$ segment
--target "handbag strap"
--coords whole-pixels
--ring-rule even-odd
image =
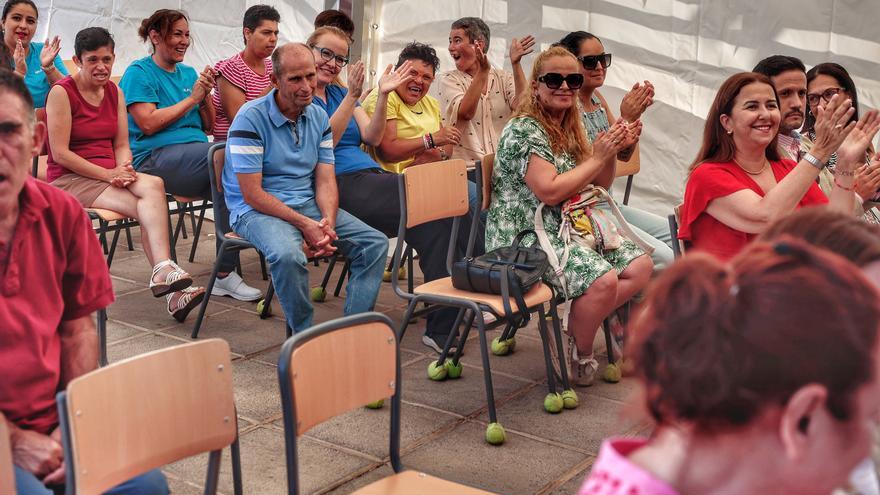
[[[564,247],[562,260],[559,259],[551,244],[545,228],[542,214],[545,203],[541,202],[536,209],[534,221],[535,226],[534,230],[540,246],[546,253],[548,257],[548,261],[553,269],[554,275],[558,281],[563,293],[564,299],[562,306],[560,319],[564,333],[567,332],[568,324],[568,317],[570,312],[571,302],[568,296],[566,281],[563,270],[569,256],[569,247],[567,239],[563,239]]]
[[[595,189],[599,191],[609,205],[613,214],[618,221],[619,227],[624,233],[626,238],[630,239],[644,251],[648,254],[653,253],[654,248],[644,240],[630,228],[629,224],[624,217],[618,206],[607,191],[603,188],[599,186],[594,186]]]
[[[501,265],[501,294],[503,307],[506,315],[512,316],[512,309],[509,302],[510,297],[513,297],[522,318],[517,322],[511,321],[515,326],[520,327],[526,325],[530,320],[530,315],[523,296],[521,286],[518,281],[511,286],[510,280],[512,267],[508,265]],[[514,271],[512,276],[516,277]]]

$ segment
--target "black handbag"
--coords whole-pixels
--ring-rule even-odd
[[[451,277],[453,286],[461,290],[501,295],[503,300],[504,309],[507,314],[512,314],[509,299],[513,297],[522,316],[522,325],[529,321],[529,313],[523,297],[533,286],[541,281],[542,277],[549,267],[548,255],[537,245],[527,246],[521,245],[524,237],[529,234],[537,236],[533,230],[524,230],[515,237],[511,246],[500,247],[477,257],[466,258],[453,264]]]

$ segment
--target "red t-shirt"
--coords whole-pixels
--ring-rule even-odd
[[[260,75],[254,72],[243,59],[241,53],[239,53],[230,58],[219,62],[214,66],[230,84],[242,90],[245,94],[245,102],[259,98],[271,84],[270,77],[273,67],[270,58],[264,59],[264,74]],[[215,141],[226,141],[231,121],[223,109],[221,102],[220,86],[213,91],[212,101],[216,113],[214,125],[212,130]]]
[[[0,258],[0,376],[0,411],[11,421],[20,427],[48,434],[58,423],[55,395],[60,386],[61,352],[60,323],[85,316],[109,305],[115,299],[106,263],[87,215],[74,197],[47,184],[29,177],[20,196],[20,213],[10,245],[0,245],[6,256]]]
[[[115,168],[116,164],[113,144],[118,128],[118,88],[112,81],[105,84],[104,97],[100,105],[96,107],[85,100],[78,90],[72,76],[68,76],[55,83],[67,92],[71,110],[71,123],[69,149],[74,153],[94,164],[109,169]],[[51,182],[61,176],[72,172],[55,162],[51,149],[47,142],[48,159],[47,182]]]
[[[689,242],[692,249],[708,252],[723,260],[731,259],[757,235],[735,230],[706,213],[707,206],[712,201],[744,189],[750,189],[760,196],[764,197],[764,192],[756,182],[734,162],[720,163],[707,162],[700,165],[694,170],[687,182],[685,191],[684,202],[680,210],[679,239]],[[824,204],[828,204],[828,200],[816,183],[813,183],[796,207]],[[783,160],[771,162],[771,168],[778,183],[797,165],[792,160]]]

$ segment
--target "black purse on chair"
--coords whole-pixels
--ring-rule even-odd
[[[529,234],[536,235],[533,230],[524,230],[515,237],[511,246],[500,247],[477,257],[466,258],[453,264],[451,277],[453,286],[460,290],[501,295],[505,312],[509,315],[513,313],[508,299],[513,298],[522,317],[521,325],[525,325],[529,320],[530,316],[523,297],[535,284],[540,283],[543,275],[550,266],[547,255],[537,244],[530,246],[521,245],[524,237]]]

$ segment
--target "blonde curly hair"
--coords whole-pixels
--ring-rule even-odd
[[[549,59],[557,57],[568,58],[576,62],[576,58],[567,50],[560,46],[554,46],[538,54],[534,62],[529,87],[525,90],[527,94],[522,97],[515,116],[528,116],[538,121],[548,135],[552,151],[556,154],[567,153],[577,162],[581,162],[592,155],[592,146],[587,137],[579,107],[576,102],[570,109],[566,110],[561,126],[554,121],[541,103],[537,98],[535,87],[539,76],[543,74],[544,66]],[[577,90],[574,97],[577,98]]]

